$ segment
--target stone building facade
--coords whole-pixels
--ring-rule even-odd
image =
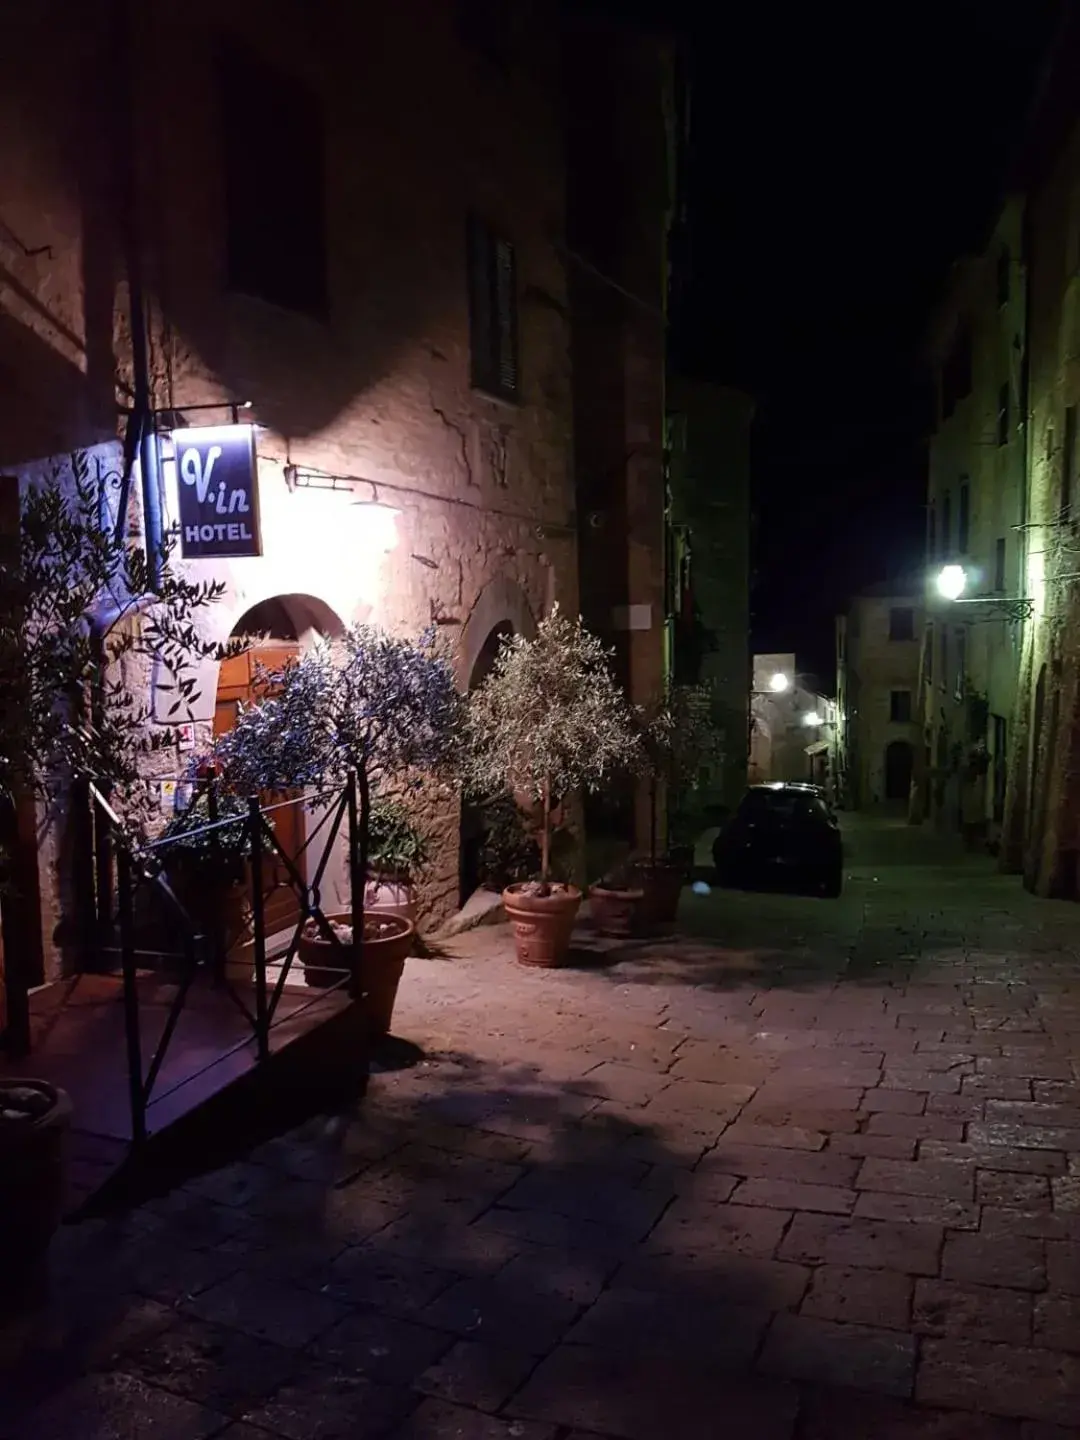
[[[918,770],[921,741],[918,707],[920,642],[924,627],[924,602],[921,587],[888,581],[853,598],[846,615],[837,620],[837,767],[840,804],[855,810],[906,809]]]
[[[919,697],[925,756],[912,817],[931,820],[940,829],[963,831],[970,840],[998,845],[1004,821],[1007,777],[1021,643],[1021,615],[1008,601],[1021,593],[1025,534],[1024,430],[1021,410],[1024,366],[1025,296],[1022,264],[1023,200],[1012,195],[1001,209],[983,252],[958,261],[934,327],[928,355],[936,380],[936,418],[929,446],[927,513],[927,606]],[[954,600],[941,595],[936,580],[945,566],[964,569],[964,591]]]
[[[130,487],[148,538],[178,524],[181,486],[175,461],[201,426],[252,426],[260,553],[184,560],[192,575],[224,580],[226,594],[209,621],[216,637],[266,630],[288,648],[366,620],[403,634],[434,624],[451,644],[462,688],[474,681],[494,634],[529,631],[553,603],[578,611],[578,510],[595,505],[574,422],[599,409],[605,374],[574,369],[584,323],[566,217],[599,155],[575,153],[566,136],[582,94],[564,83],[579,48],[546,0],[505,7],[408,0],[377,15],[326,0],[288,13],[247,0],[172,6],[48,1],[4,16],[0,68],[0,472],[24,484],[71,450],[93,445]],[[595,256],[594,270],[646,295],[659,312],[641,327],[621,314],[607,342],[626,382],[619,443],[595,468],[617,463],[627,524],[613,528],[625,578],[588,589],[588,619],[651,607],[651,622],[624,642],[624,670],[636,699],[662,682],[661,628],[665,93],[662,46],[625,40],[610,88],[624,160],[612,235],[632,227],[636,243]],[[436,844],[422,899],[430,923],[459,904],[459,800],[444,794],[424,818]],[[59,862],[46,848],[42,858],[43,976],[58,972]],[[194,736],[178,727],[173,752],[178,771],[214,724],[220,677],[206,668]]]

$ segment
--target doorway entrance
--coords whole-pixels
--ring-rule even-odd
[[[903,740],[894,740],[887,746],[885,754],[885,800],[894,803],[908,800],[914,771],[914,752],[910,743]]]
[[[486,837],[483,809],[472,799],[462,797],[459,833],[459,905],[463,906],[479,886],[481,877],[481,860]],[[491,672],[503,641],[515,633],[513,625],[508,621],[500,621],[489,632],[474,663],[468,682],[469,693],[475,690]]]

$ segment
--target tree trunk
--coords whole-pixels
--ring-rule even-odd
[[[363,957],[364,935],[364,911],[369,860],[371,799],[370,778],[365,766],[361,766],[357,773],[357,780],[359,804],[357,848],[357,865],[359,880],[358,898],[354,903],[354,943],[357,966],[361,965]]]
[[[551,821],[551,804],[550,783],[549,778],[545,777],[543,789],[543,814],[541,844],[541,881],[543,885],[548,885],[550,863]]]
[[[649,779],[649,821],[650,831],[649,835],[650,863],[654,868],[657,862],[658,794],[658,780],[654,773]]]

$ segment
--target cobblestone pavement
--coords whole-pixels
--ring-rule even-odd
[[[368,1440],[586,1440],[1062,1440],[1080,1433],[1080,909],[1032,899],[981,861],[955,860],[906,827],[853,826],[853,863],[842,901],[724,893],[686,898],[680,940],[579,953],[568,970],[537,974],[514,967],[503,929],[475,932],[444,958],[409,963],[394,1029],[423,1048],[420,1064],[375,1075],[364,1104],[272,1142],[119,1218],[69,1227],[56,1244],[56,1297],[24,1334],[25,1351],[0,1404],[0,1434],[24,1440]]]

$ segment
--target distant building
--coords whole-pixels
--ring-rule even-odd
[[[717,699],[717,720],[725,733],[725,762],[711,798],[730,807],[738,801],[747,782],[747,721],[751,671],[749,631],[749,529],[750,438],[754,401],[741,391],[677,377],[669,383],[667,406],[670,512],[668,562],[669,664],[675,683],[709,683]]]
[[[891,582],[873,588],[852,599],[847,614],[838,618],[836,627],[837,715],[836,762],[840,804],[861,811],[887,806],[906,808],[920,765],[921,731],[917,704],[921,637],[923,632],[924,598],[919,586]]]
[[[833,797],[835,788],[831,758],[837,717],[835,701],[818,691],[808,677],[797,675],[795,653],[768,653],[754,655],[748,745],[749,751],[748,778],[750,784],[784,781],[802,781],[819,784]]]

